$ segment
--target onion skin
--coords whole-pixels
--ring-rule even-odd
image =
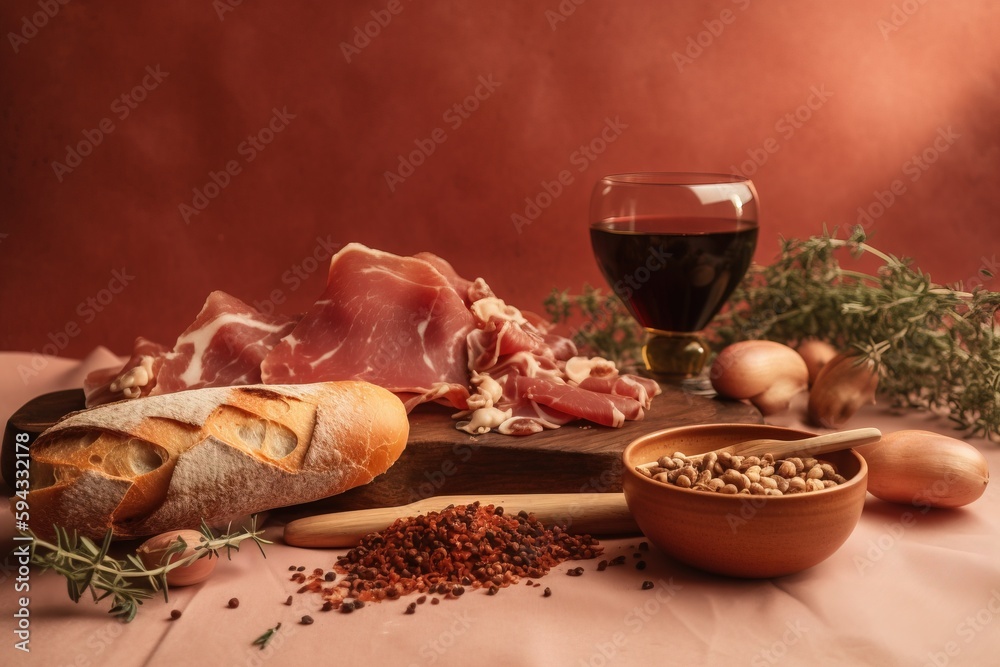
[[[191,530],[177,530],[158,535],[147,540],[136,550],[140,559],[148,569],[154,569],[167,564],[164,560],[165,553],[178,537],[182,537],[187,546],[183,552],[171,555],[170,562],[186,557],[193,553],[195,547],[200,544],[204,537],[199,531]],[[166,578],[169,587],[180,587],[199,583],[206,580],[213,573],[218,559],[207,555],[188,565],[176,567],[167,573]]]
[[[853,416],[859,408],[866,404],[874,404],[880,376],[871,360],[861,360],[855,355],[842,353],[835,357],[822,367],[810,392],[808,407],[808,418],[815,425],[834,429],[839,428]]]
[[[793,397],[808,387],[808,369],[804,360],[794,349],[776,342],[761,340],[751,340],[736,343],[726,347],[717,355],[710,372],[710,378],[714,389],[722,396],[742,400],[748,400],[766,416],[787,410]]]
[[[824,366],[837,356],[838,352],[833,346],[825,341],[816,339],[812,339],[804,342],[799,345],[796,350],[802,357],[806,363],[809,374],[809,387],[813,386],[819,373]]]
[[[883,435],[880,442],[855,448],[865,459],[869,467],[868,492],[885,501],[912,505],[917,507],[956,508],[969,504],[982,496],[988,486],[989,474],[987,461],[981,452],[966,442],[928,431],[905,430]]]

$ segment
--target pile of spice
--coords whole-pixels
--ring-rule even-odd
[[[450,598],[460,597],[467,588],[486,588],[489,594],[518,583],[521,577],[539,578],[565,560],[592,559],[604,550],[590,535],[573,535],[556,526],[548,528],[525,511],[509,516],[502,508],[476,502],[468,505],[450,506],[441,511],[397,520],[385,530],[367,535],[360,544],[338,559],[332,571],[315,570],[309,575],[297,570],[291,579],[302,584],[299,593],[313,592],[321,594],[324,600],[323,610],[337,609],[348,613],[368,602],[395,599],[411,593],[423,593]],[[411,613],[416,606],[415,602],[406,609]]]

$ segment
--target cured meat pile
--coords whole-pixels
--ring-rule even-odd
[[[314,306],[302,316],[264,315],[238,299],[219,291],[211,293],[198,316],[170,349],[141,337],[136,339],[132,355],[124,366],[94,371],[85,380],[87,406],[148,395],[164,394],[194,388],[259,383],[305,383],[351,379],[366,380],[395,392],[409,409],[431,400],[456,408],[457,427],[474,434],[495,430],[508,435],[525,435],[580,419],[618,428],[627,420],[641,419],[660,389],[655,380],[619,374],[613,363],[603,359],[579,357],[571,340],[551,333],[543,320],[503,303],[480,277],[473,282],[460,277],[444,259],[425,252],[408,258],[350,243],[332,257],[326,289]]]

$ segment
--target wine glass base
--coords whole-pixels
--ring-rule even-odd
[[[713,397],[717,396],[717,392],[713,387],[707,373],[704,372],[696,376],[684,378],[680,380],[680,388],[687,394],[708,397]]]
[[[686,383],[692,388],[703,386],[707,379],[703,382],[698,380],[709,354],[708,344],[697,333],[677,332],[664,332],[656,330],[649,330],[648,340],[641,351],[648,374],[657,380],[674,384]]]

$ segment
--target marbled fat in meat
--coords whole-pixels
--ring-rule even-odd
[[[164,394],[187,389],[261,383],[261,363],[277,342],[294,328],[296,320],[280,314],[266,315],[236,298],[222,291],[215,291],[210,294],[194,322],[178,338],[172,351],[167,353],[157,376],[151,395]]]

